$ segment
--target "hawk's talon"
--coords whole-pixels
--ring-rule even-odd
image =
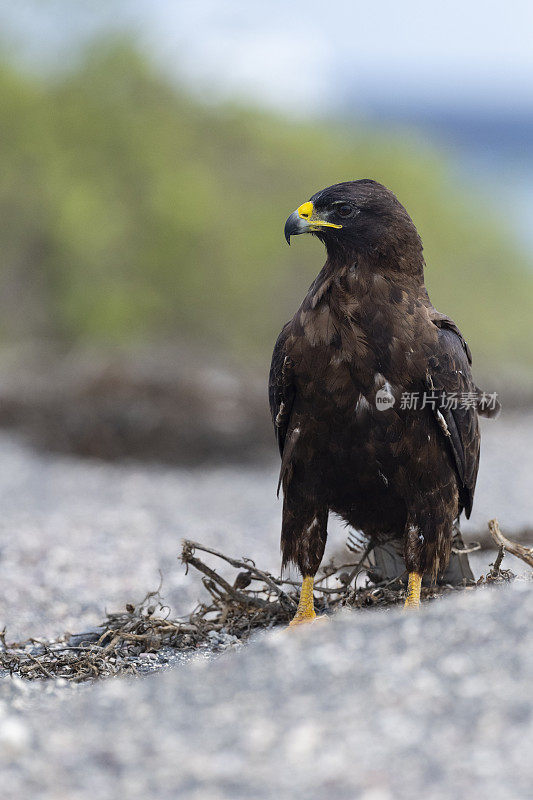
[[[289,624],[289,627],[295,627],[303,624],[307,624],[315,622],[317,618],[316,614],[313,610],[313,613],[306,616],[298,614],[297,612]]]

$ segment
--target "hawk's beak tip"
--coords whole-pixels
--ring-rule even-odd
[[[299,216],[295,210],[288,218],[285,224],[284,231],[284,235],[287,242],[290,245],[291,236],[303,232],[302,227],[302,221]]]

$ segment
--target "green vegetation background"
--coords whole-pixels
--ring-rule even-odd
[[[66,77],[39,80],[5,64],[0,70],[0,231],[1,274],[0,335],[3,341],[34,337],[100,344],[187,339],[266,360],[280,326],[294,310],[323,261],[322,246],[310,237],[300,237],[289,250],[282,237],[285,217],[320,187],[354,177],[374,177],[391,187],[409,210],[424,240],[427,265],[427,284],[434,304],[454,317],[472,345],[478,364],[508,361],[533,365],[530,331],[533,302],[533,272],[511,240],[497,206],[466,193],[441,156],[416,141],[363,128],[292,122],[242,109],[202,106],[169,84],[130,47],[116,46],[98,51]]]

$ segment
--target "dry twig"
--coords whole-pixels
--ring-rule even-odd
[[[529,548],[517,542],[512,541],[503,535],[501,531],[497,520],[494,519],[489,521],[488,525],[490,533],[493,539],[499,547],[503,547],[508,552],[522,560],[531,567],[533,567],[533,548]]]

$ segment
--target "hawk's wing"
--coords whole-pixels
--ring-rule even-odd
[[[431,315],[433,323],[438,327],[438,345],[435,352],[429,360],[426,377],[426,388],[440,397],[433,412],[437,422],[449,443],[455,464],[458,479],[460,503],[468,519],[471,511],[479,464],[480,440],[478,417],[479,390],[473,380],[470,367],[471,357],[469,349],[458,328],[452,320],[435,311]],[[443,392],[446,397],[448,405],[441,403],[440,396]]]
[[[284,446],[295,396],[295,390],[292,372],[292,363],[286,352],[286,341],[289,334],[290,323],[287,323],[282,330],[276,342],[273,353],[269,378],[269,403],[280,454],[283,455]]]

